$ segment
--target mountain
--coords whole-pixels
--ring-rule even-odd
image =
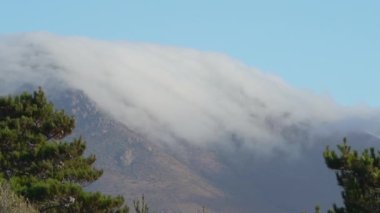
[[[223,54],[175,47],[119,41],[100,41],[87,38],[58,36],[47,33],[27,33],[0,37],[0,95],[5,95],[42,86],[56,106],[75,116],[77,121],[75,136],[82,136],[88,141],[88,152],[97,155],[97,166],[105,170],[100,180],[89,186],[87,190],[99,190],[112,194],[123,194],[129,203],[144,194],[152,208],[159,212],[202,212],[203,207],[209,212],[298,212],[312,209],[317,203],[326,208],[341,200],[334,173],[328,170],[323,162],[322,153],[326,145],[335,146],[346,135],[352,145],[359,149],[369,146],[379,147],[380,121],[380,109],[363,106],[346,107],[335,103],[331,98],[293,87],[277,77],[249,67]]]
[[[125,196],[129,203],[144,194],[153,208],[164,212],[193,212],[196,208],[200,210],[207,204],[219,202],[226,199],[226,194],[215,186],[208,180],[195,170],[172,154],[170,149],[157,145],[153,142],[148,141],[142,136],[130,130],[124,125],[112,119],[98,108],[82,91],[68,91],[62,93],[58,96],[53,96],[51,99],[58,107],[75,116],[77,123],[76,131],[73,135],[82,136],[88,141],[88,147],[87,152],[97,155],[97,160],[96,165],[100,168],[104,169],[104,174],[102,178],[94,184],[89,187],[90,190],[100,190],[106,193],[113,194],[121,194]],[[203,155],[201,159],[197,159],[204,165],[199,170],[219,169],[220,165],[213,158],[212,153],[206,153],[200,149],[195,155]],[[216,212],[223,212],[222,209],[228,212],[229,206],[223,205],[214,208]]]
[[[208,212],[295,212],[305,210],[311,210],[317,203],[324,207],[330,207],[334,202],[340,205],[341,201],[334,173],[328,170],[322,158],[322,152],[327,145],[333,146],[342,140],[340,133],[319,139],[321,143],[311,145],[302,149],[298,156],[291,158],[285,153],[278,152],[276,156],[270,158],[259,156],[237,148],[233,151],[217,147],[201,147],[186,143],[181,144],[175,148],[155,143],[132,131],[125,125],[113,119],[103,111],[81,91],[75,90],[68,90],[53,94],[50,99],[60,108],[75,116],[77,125],[74,135],[84,137],[88,144],[87,153],[97,154],[97,167],[104,169],[104,174],[102,178],[87,188],[91,190],[98,190],[114,195],[123,194],[129,202],[144,194],[152,208],[159,212],[200,212],[204,206]],[[370,146],[379,146],[380,140],[375,136],[365,133],[352,132],[347,135],[355,148],[361,149]]]

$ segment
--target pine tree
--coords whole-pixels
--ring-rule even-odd
[[[0,177],[7,180],[15,192],[28,200],[42,212],[128,212],[128,207],[123,205],[124,201],[121,196],[113,197],[96,192],[84,192],[83,187],[98,179],[102,174],[102,170],[95,169],[93,165],[96,159],[94,155],[83,156],[86,146],[83,138],[76,138],[70,141],[64,141],[65,137],[71,134],[75,126],[74,118],[66,115],[64,111],[56,110],[52,103],[48,102],[43,91],[40,87],[34,94],[25,93],[16,96],[0,97]]]
[[[331,150],[327,147],[323,154],[327,165],[329,168],[335,170],[339,186],[343,187],[342,197],[344,201],[344,207],[337,207],[335,204],[331,212],[342,213],[371,213],[380,212],[380,152],[375,150],[374,148],[366,149],[360,154],[355,150],[351,150],[351,147],[347,144],[347,140],[345,138],[342,144],[337,146],[338,148],[339,154]]]

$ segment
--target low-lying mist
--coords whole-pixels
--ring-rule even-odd
[[[309,91],[295,88],[273,75],[256,70],[220,53],[205,52],[189,49],[140,43],[102,41],[78,37],[65,37],[44,33],[26,33],[0,37],[0,94],[5,95],[13,92],[21,86],[27,84],[38,85],[50,91],[58,92],[66,88],[78,89],[84,92],[103,110],[133,130],[144,135],[151,140],[172,145],[182,141],[198,145],[231,144],[263,153],[269,153],[274,150],[290,152],[310,143],[314,134],[324,134],[336,131],[360,130],[378,134],[378,127],[379,110],[365,107],[343,107],[335,103],[331,98],[317,95]]]

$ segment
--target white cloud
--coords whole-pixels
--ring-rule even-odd
[[[224,143],[238,140],[247,147],[262,151],[274,148],[285,149],[295,145],[294,141],[303,134],[318,131],[324,128],[341,129],[343,121],[359,121],[360,125],[344,125],[345,129],[356,128],[371,128],[375,121],[374,116],[379,114],[377,110],[365,108],[347,108],[339,106],[327,97],[318,96],[310,92],[294,88],[275,76],[258,71],[222,54],[149,44],[122,42],[109,42],[73,37],[62,37],[45,33],[29,33],[11,36],[0,37],[0,93],[7,94],[25,82],[50,88],[66,85],[83,91],[103,109],[130,128],[145,135],[155,141],[162,141],[170,143],[181,140],[202,145],[215,142]]]

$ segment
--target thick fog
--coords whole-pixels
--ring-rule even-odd
[[[311,92],[293,87],[276,76],[252,68],[221,53],[199,51],[191,49],[150,44],[125,42],[109,42],[77,37],[65,37],[44,33],[27,33],[0,37],[0,94],[4,95],[12,92],[24,84],[40,85],[46,89],[58,92],[67,87],[83,91],[102,109],[133,130],[144,135],[154,141],[172,144],[184,141],[200,145],[208,145],[213,143],[236,144],[247,149],[258,150],[265,153],[274,149],[291,150],[310,142],[314,134],[324,134],[328,132],[355,129],[378,134],[378,128],[373,128],[378,124],[379,110],[363,107],[343,107],[336,104],[331,98],[317,95]]]

